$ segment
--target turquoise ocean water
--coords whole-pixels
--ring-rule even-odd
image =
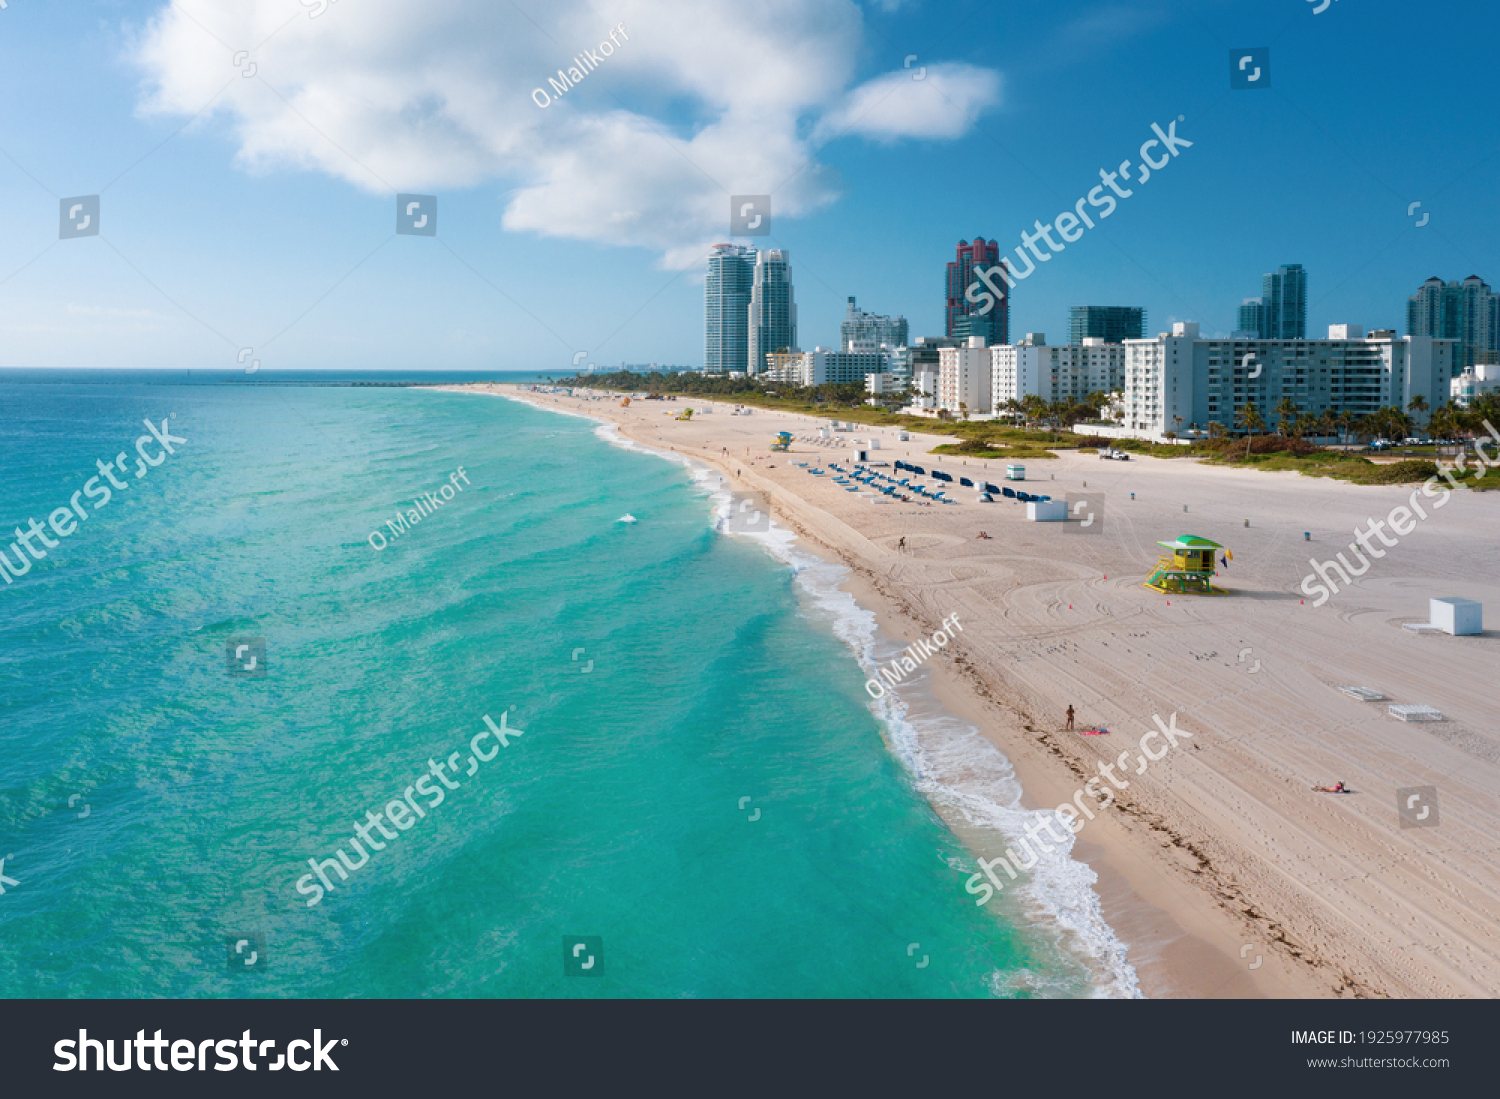
[[[0,547],[15,564],[10,529],[58,514],[111,457],[125,452],[125,485],[80,522],[0,594],[0,996],[62,997],[1064,996],[1131,993],[1135,986],[1077,863],[1040,866],[1030,885],[980,909],[962,887],[974,864],[943,818],[1004,830],[1017,792],[1001,757],[918,693],[874,707],[861,685],[888,643],[837,586],[840,573],[781,539],[732,537],[717,529],[729,503],[713,476],[620,442],[592,423],[495,398],[406,389],[197,387],[119,383],[0,386]],[[385,524],[448,484],[463,488],[397,537]],[[357,868],[322,889],[309,864],[342,851]],[[176,454],[140,466],[162,452],[141,422],[167,419]]]

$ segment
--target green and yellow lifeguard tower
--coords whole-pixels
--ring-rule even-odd
[[[1171,542],[1157,542],[1162,546],[1172,551],[1171,555],[1160,556],[1155,569],[1145,586],[1167,594],[1225,594],[1224,590],[1213,586],[1211,582],[1215,574],[1215,552],[1224,548],[1218,543],[1194,535],[1184,535]]]

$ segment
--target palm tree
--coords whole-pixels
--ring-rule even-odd
[[[1254,402],[1248,401],[1235,412],[1235,423],[1247,430],[1247,440],[1246,459],[1249,457],[1252,439],[1255,432],[1264,429],[1265,423],[1262,416]]]
[[[1278,432],[1284,436],[1287,434],[1286,427],[1288,421],[1295,418],[1300,410],[1298,406],[1290,396],[1284,396],[1274,410],[1279,422]]]
[[[1408,412],[1422,413],[1428,411],[1428,403],[1425,397],[1420,394],[1415,394],[1409,401],[1407,406]]]
[[[1342,444],[1347,447],[1348,443],[1349,433],[1355,423],[1357,418],[1351,409],[1343,409],[1337,413],[1336,421],[1342,432]]]
[[[1316,429],[1320,422],[1320,418],[1309,412],[1303,411],[1298,414],[1293,424],[1293,433],[1296,438],[1300,439],[1310,432]]]

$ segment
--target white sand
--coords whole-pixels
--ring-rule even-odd
[[[1494,856],[1500,845],[1500,633],[1460,638],[1401,630],[1402,621],[1426,620],[1429,597],[1454,595],[1488,602],[1492,621],[1500,609],[1500,494],[1457,492],[1385,555],[1350,589],[1318,608],[1298,590],[1313,554],[1324,561],[1349,544],[1355,528],[1407,501],[1412,487],[1379,487],[1146,458],[1119,464],[1080,454],[1026,462],[1032,493],[1103,492],[1103,531],[1091,537],[1072,525],[1027,523],[1022,504],[974,502],[974,490],[958,489],[959,505],[873,504],[793,464],[809,460],[852,464],[852,452],[795,443],[791,455],[768,455],[768,440],[779,429],[805,435],[825,420],[763,412],[673,418],[693,401],[619,403],[525,394],[537,404],[609,418],[641,443],[672,448],[728,470],[732,486],[766,492],[778,517],[813,549],[852,568],[851,591],[898,637],[929,636],[948,613],[965,615],[958,656],[937,684],[949,706],[974,720],[1014,763],[1031,806],[1057,805],[1122,752],[1169,713],[1192,735],[1139,777],[1080,835],[1075,854],[1098,871],[1106,917],[1126,943],[1147,994],[1195,996],[1493,996],[1500,992],[1500,872]],[[1165,541],[1189,532],[1232,548],[1222,596],[1164,596],[1142,586]],[[880,455],[1000,483],[1006,463],[925,454],[947,437],[923,435],[899,445],[894,429],[859,428],[852,435],[881,437]],[[1357,684],[1443,711],[1443,724],[1406,724],[1386,716],[1385,703],[1355,701],[1336,688]],[[1419,785],[1438,788],[1439,826],[1400,828],[1396,790]],[[1081,727],[1100,723],[1112,734],[1091,738],[1063,731],[1063,710],[1072,703]],[[1313,793],[1309,787],[1341,780],[1356,792],[1348,797]]]

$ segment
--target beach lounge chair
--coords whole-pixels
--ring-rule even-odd
[[[1006,487],[1001,490],[1003,496],[1009,498],[1014,498],[1016,494],[1014,490]]]
[[[974,487],[974,482],[966,477],[959,477],[959,484],[964,487]]]

